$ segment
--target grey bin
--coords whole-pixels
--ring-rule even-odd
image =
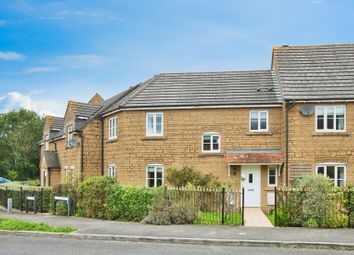
[[[7,213],[11,213],[13,205],[13,201],[12,198],[8,198],[7,201]]]

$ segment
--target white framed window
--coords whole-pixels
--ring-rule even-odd
[[[345,106],[316,106],[316,131],[321,132],[338,132],[345,131],[346,121],[346,116],[345,112],[346,112]]]
[[[108,135],[108,139],[116,139],[117,137],[117,117],[111,117],[113,118],[109,118]]]
[[[117,176],[117,169],[116,165],[112,164],[110,166],[109,164],[107,170],[107,174],[109,177],[116,178]]]
[[[277,186],[277,166],[269,166],[268,169],[268,186]]]
[[[163,113],[159,112],[150,112],[146,114],[146,136],[163,136],[163,125],[164,127],[163,118]]]
[[[250,111],[250,131],[260,131],[264,132],[268,131],[268,112],[267,110],[264,110],[260,111]]]
[[[46,134],[44,137],[45,146],[45,150],[49,150],[49,134]]]
[[[73,182],[73,176],[74,178],[73,173],[74,169],[70,168],[66,168],[64,169],[65,171],[65,180],[68,184],[69,183]]]
[[[344,164],[318,164],[316,168],[316,173],[318,174],[322,174],[332,179],[336,187],[341,187],[345,186],[346,180],[346,165]]]
[[[202,137],[202,152],[220,152],[221,144],[221,138],[220,133],[212,132],[207,132],[209,133],[204,133]]]
[[[68,127],[67,125],[67,142],[69,146],[69,142],[73,139],[73,133],[74,127],[73,125],[69,125]]]
[[[164,170],[163,165],[159,164],[149,164],[147,167],[146,172],[147,170],[146,177],[146,186],[149,187],[158,187],[163,185],[164,181]]]

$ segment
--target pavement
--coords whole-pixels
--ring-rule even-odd
[[[42,222],[53,226],[70,227],[78,228],[78,232],[70,234],[53,233],[0,231],[0,235],[10,235],[39,237],[44,236],[48,237],[81,239],[100,240],[131,241],[144,242],[186,244],[237,246],[252,246],[295,247],[337,248],[354,249],[354,229],[321,229],[315,228],[251,227],[241,227],[222,225],[166,225],[162,226],[141,224],[141,223],[124,222],[110,221],[77,217],[55,216],[47,214],[28,214],[17,212],[9,214],[0,210],[0,217],[5,217],[19,219],[34,222]]]

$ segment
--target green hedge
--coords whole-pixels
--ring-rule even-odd
[[[143,188],[128,186],[124,186],[115,184],[112,189],[108,196],[107,203],[107,215],[108,219],[114,219],[128,221],[140,221],[147,215],[156,193],[156,189]]]
[[[112,188],[115,183],[115,179],[105,176],[98,176],[94,177],[90,177],[86,180],[80,183],[77,190],[78,196],[77,211],[79,216],[85,217],[96,218],[107,218],[107,199],[108,195],[112,192]]]

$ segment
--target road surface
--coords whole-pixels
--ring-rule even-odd
[[[353,254],[353,251],[324,250],[306,249],[265,248],[263,247],[234,247],[212,246],[186,245],[176,244],[164,244],[129,242],[105,241],[83,240],[44,238],[21,237],[13,236],[0,236],[0,254],[3,255],[47,255],[77,254],[94,255],[98,254],[103,255],[120,254],[128,255],[132,254],[157,255],[163,254],[174,255],[233,255],[241,254],[254,255],[296,255],[328,255],[330,254],[337,255],[341,254],[346,255]]]

